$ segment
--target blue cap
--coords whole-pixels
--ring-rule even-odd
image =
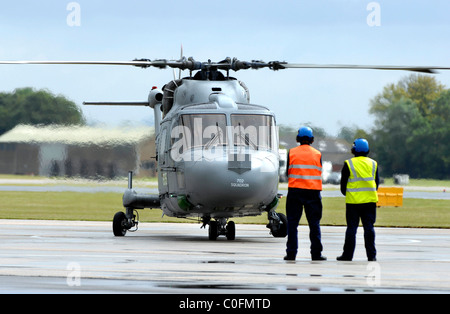
[[[297,136],[301,138],[302,137],[307,137],[311,139],[314,138],[312,129],[309,127],[303,126],[305,127],[301,127],[298,131],[298,135]]]
[[[355,140],[353,144],[352,150],[357,153],[368,153],[369,151],[369,144],[367,140],[363,138],[359,138]]]

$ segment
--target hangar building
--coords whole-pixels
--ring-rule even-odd
[[[139,176],[155,176],[156,172],[155,155],[155,139],[153,127],[102,128],[85,126],[41,126],[19,125],[0,136],[0,174],[24,174],[46,176],[59,176],[93,178],[97,179],[106,178],[122,177],[127,175],[128,171],[132,170]]]

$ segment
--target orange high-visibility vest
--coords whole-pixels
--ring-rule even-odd
[[[288,183],[288,188],[295,188],[315,190],[322,190],[322,180],[321,173],[322,175],[321,153],[309,145],[305,144],[294,148],[289,151]]]

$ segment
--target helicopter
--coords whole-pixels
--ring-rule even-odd
[[[131,61],[2,61],[0,64],[63,64],[86,65],[125,65],[145,68],[154,67],[162,69],[173,68],[174,78],[160,89],[153,87],[145,102],[84,102],[85,105],[147,106],[154,110],[156,157],[158,180],[158,194],[137,193],[133,188],[133,172],[128,173],[128,186],[123,195],[123,206],[125,210],[117,212],[113,218],[112,227],[114,236],[124,236],[138,226],[138,210],[160,208],[164,215],[181,218],[198,219],[204,228],[208,225],[208,238],[213,241],[223,234],[228,240],[234,240],[236,233],[235,223],[230,219],[234,217],[256,216],[267,212],[268,223],[267,227],[273,237],[285,237],[287,233],[287,219],[285,214],[275,212],[281,196],[278,192],[279,172],[278,137],[275,115],[267,107],[251,103],[248,89],[245,83],[229,75],[231,71],[268,68],[275,71],[289,68],[402,70],[429,73],[450,69],[446,67],[343,65],[298,64],[278,61],[265,62],[260,60],[246,61],[228,58],[218,62],[202,62],[182,56],[179,60],[155,59],[135,59]],[[189,76],[181,78],[182,70],[189,70]],[[180,76],[175,78],[175,69],[179,69]]]

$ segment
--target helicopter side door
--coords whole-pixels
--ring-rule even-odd
[[[175,119],[173,124],[171,120],[169,120],[163,123],[161,127],[161,136],[159,146],[159,158],[158,158],[160,174],[159,175],[159,188],[160,194],[168,194],[172,196],[175,196],[181,192],[184,187],[184,163],[174,159],[171,155],[173,147],[173,140],[171,136],[172,128],[177,124]]]
[[[158,163],[158,181],[159,193],[160,195],[165,194],[169,192],[168,169],[168,158],[167,153],[168,149],[167,145],[169,144],[169,132],[168,128],[169,124],[164,122],[161,127],[160,133],[158,137],[157,145]]]

